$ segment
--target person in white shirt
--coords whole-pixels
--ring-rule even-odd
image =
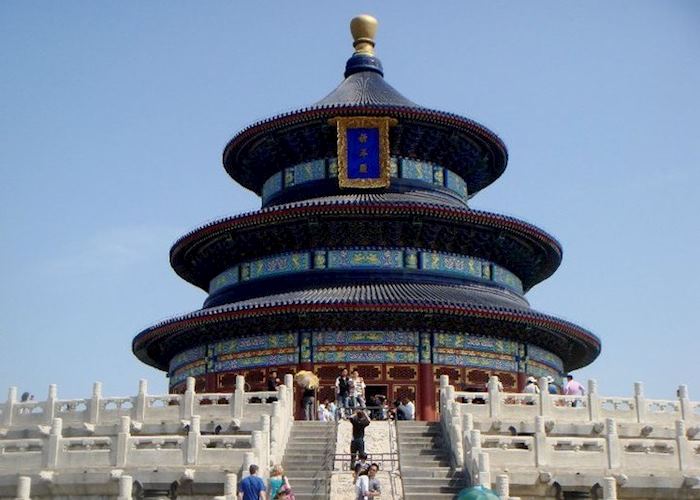
[[[528,377],[526,385],[523,389],[523,393],[532,395],[539,394],[540,391],[535,378],[531,376],[532,377]],[[531,405],[535,405],[535,400],[534,395],[526,400],[526,404]]]
[[[365,408],[366,403],[365,396],[365,389],[366,385],[364,382],[363,378],[359,376],[359,372],[355,369],[352,373],[352,377],[354,393],[355,403],[355,408]]]
[[[415,406],[413,402],[406,397],[405,396],[402,400],[402,404],[404,408],[404,412],[405,414],[406,420],[414,420],[415,418]]]

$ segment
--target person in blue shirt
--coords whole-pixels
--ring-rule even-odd
[[[259,467],[253,463],[249,468],[250,475],[242,480],[239,485],[239,489],[238,496],[239,500],[265,500],[266,496],[265,492],[266,488],[262,479],[257,474]]]

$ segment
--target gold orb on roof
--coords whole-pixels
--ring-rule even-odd
[[[353,45],[356,53],[374,55],[374,51],[375,43],[374,39],[376,34],[378,23],[377,19],[371,15],[363,14],[353,18],[350,23],[350,29],[354,40]]]

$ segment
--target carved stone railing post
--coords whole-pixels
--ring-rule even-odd
[[[539,397],[539,415],[546,417],[550,416],[552,412],[552,402],[551,404],[552,399],[549,393],[549,386],[548,381],[546,377],[541,377],[538,379]]]
[[[136,403],[134,409],[134,419],[138,422],[144,422],[146,414],[147,398],[147,379],[140,379],[139,384],[138,393],[136,397]]]
[[[45,458],[45,468],[50,469],[55,469],[58,465],[58,460],[62,436],[62,418],[55,418],[52,423]]]
[[[244,461],[242,466],[241,475],[241,480],[250,475],[249,470],[250,465],[255,464],[255,456],[254,452],[245,452],[244,457]]]
[[[50,384],[47,399],[44,403],[44,415],[48,424],[52,423],[56,413],[57,388],[57,384]]]
[[[588,379],[588,398],[589,420],[595,422],[599,421],[600,417],[600,398],[598,392],[598,387],[596,379]]]
[[[496,493],[501,500],[507,500],[510,498],[509,485],[509,478],[507,474],[499,474],[496,478]]]
[[[17,496],[17,500],[30,500],[31,488],[31,478],[28,476],[19,476],[18,479],[16,492]]]
[[[201,424],[199,415],[193,415],[190,420],[190,427],[187,438],[186,461],[186,465],[197,465],[201,438]]]
[[[118,480],[118,487],[119,489],[118,500],[132,500],[133,482],[132,477],[128,475],[121,475]]]
[[[254,456],[254,463],[258,465],[260,471],[260,475],[264,477],[266,475],[267,469],[264,458],[265,455],[264,450],[264,440],[261,431],[253,431],[251,437],[251,445],[253,450]]]
[[[281,410],[280,403],[277,401],[272,403],[272,414],[270,420],[271,431],[270,434],[270,449],[275,451],[275,463],[278,463],[282,452],[284,450],[284,446],[282,446],[282,432],[281,428],[282,424],[281,419]]]
[[[481,445],[481,434],[479,430],[475,429],[466,434],[465,432],[466,441],[463,446],[465,453],[465,471],[473,478],[479,474],[479,456],[482,450]]]
[[[453,401],[452,404],[451,413],[452,413],[449,438],[455,467],[460,468],[464,467],[464,452],[462,440],[463,430],[462,424],[461,407],[460,405]]]
[[[449,385],[449,379],[448,375],[442,374],[444,375],[440,375],[440,392],[439,411],[442,412],[444,408],[445,402],[445,391]]]
[[[684,384],[678,387],[678,396],[681,412],[681,418],[686,421],[692,420],[693,416],[689,395],[688,386]]]
[[[243,376],[237,375],[235,381],[235,385],[233,407],[233,418],[238,419],[242,419],[243,415],[243,409],[245,402],[245,380]]]
[[[123,416],[120,418],[119,431],[117,435],[116,460],[115,467],[125,467],[127,463],[128,445],[130,434],[131,418],[128,416]]]
[[[535,417],[535,432],[534,436],[535,448],[535,456],[536,466],[541,467],[539,466],[549,465],[549,451],[547,447],[547,439],[545,425],[545,418],[539,415]]]
[[[488,453],[484,452],[480,452],[478,456],[479,479],[479,483],[482,487],[487,488],[491,488],[490,462]]]
[[[689,468],[691,454],[691,450],[686,433],[686,426],[684,420],[676,420],[675,425],[676,437],[679,462],[679,470],[684,471]]]
[[[618,469],[620,466],[620,454],[621,454],[619,437],[616,422],[614,418],[607,418],[605,422],[605,432],[607,453],[608,465],[608,469]]]
[[[102,386],[101,382],[94,382],[92,390],[92,397],[89,403],[89,423],[94,425],[98,423],[100,416],[100,411],[102,392]]]
[[[182,403],[180,407],[180,419],[191,419],[195,412],[195,377],[187,377],[186,382],[186,389],[183,395],[183,399]]]
[[[270,446],[271,440],[271,419],[269,415],[261,415],[260,419],[262,442],[262,452],[261,467],[264,467],[266,475],[269,466],[272,465],[271,460],[271,450]]]
[[[233,473],[227,473],[225,478],[224,487],[224,493],[226,500],[235,500],[237,497],[237,475]]]
[[[2,422],[3,426],[8,427],[13,424],[13,415],[15,411],[15,405],[17,402],[17,393],[18,391],[16,386],[9,387],[7,400],[4,407],[3,414],[3,418]]]
[[[288,413],[291,418],[294,418],[294,382],[292,374],[285,374],[284,380],[284,384],[287,390],[287,395]]]
[[[488,384],[488,393],[489,415],[492,419],[496,419],[500,417],[501,409],[501,398],[502,398],[500,389],[499,380],[497,376],[490,376]]]
[[[647,408],[646,401],[643,390],[643,386],[642,382],[634,382],[634,394],[637,417],[637,422],[641,423],[645,422],[646,418],[646,412]]]
[[[474,429],[473,419],[473,415],[471,413],[467,413],[463,412],[462,415],[462,431],[463,433],[467,433],[472,430]]]
[[[603,480],[603,500],[617,500],[617,488],[616,479],[613,477],[605,477]]]

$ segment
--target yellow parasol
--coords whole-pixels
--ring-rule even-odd
[[[303,370],[296,373],[295,378],[296,383],[300,386],[305,388],[316,389],[319,385],[319,379],[317,375],[310,371]]]

